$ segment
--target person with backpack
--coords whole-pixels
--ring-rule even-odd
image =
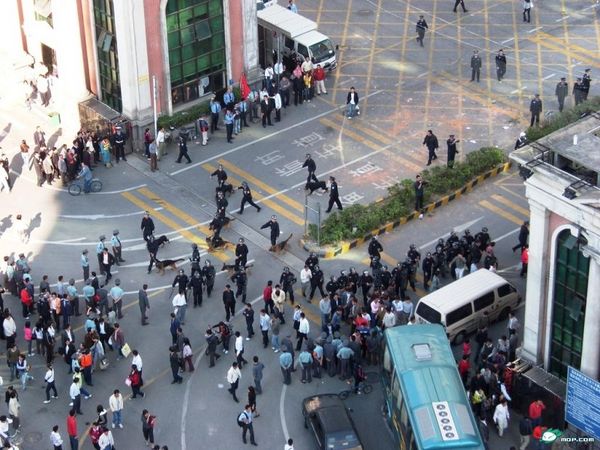
[[[253,420],[253,417],[251,405],[247,404],[244,409],[239,415],[237,419],[237,423],[242,429],[242,440],[244,444],[247,444],[246,436],[248,431],[250,431],[250,443],[255,446],[259,446],[255,441],[255,439],[252,420]]]

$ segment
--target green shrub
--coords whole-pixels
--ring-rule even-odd
[[[209,102],[207,101],[193,106],[185,110],[177,112],[171,116],[162,116],[158,118],[158,125],[159,129],[164,126],[167,130],[170,127],[179,127],[193,123],[201,116],[209,113]]]
[[[561,113],[555,114],[546,119],[541,121],[541,126],[529,128],[526,133],[529,141],[534,141],[546,136],[579,120],[585,115],[595,112],[600,110],[600,96],[596,96],[572,108],[565,110]]]
[[[333,213],[324,220],[321,227],[320,241],[321,245],[335,244],[341,241],[361,237],[386,224],[407,216],[414,211],[414,179],[405,179],[388,188],[388,196],[381,201],[365,205],[353,205],[340,212]],[[444,166],[439,166],[423,171],[422,176],[428,183],[425,190],[425,203],[451,193],[460,188],[475,177],[480,175],[506,161],[506,156],[502,150],[494,147],[487,147],[467,155],[466,162],[456,162],[452,170]],[[309,236],[316,241],[317,226],[312,224],[309,228]]]

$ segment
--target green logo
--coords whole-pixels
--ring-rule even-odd
[[[541,442],[546,443],[551,443],[553,442],[563,434],[560,430],[556,429],[547,429],[543,434],[541,438]]]

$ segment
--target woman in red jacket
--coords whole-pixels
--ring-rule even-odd
[[[132,392],[132,398],[135,399],[139,394],[142,398],[146,395],[141,391],[142,383],[142,379],[139,371],[136,365],[132,365],[132,369],[130,373],[128,378]]]

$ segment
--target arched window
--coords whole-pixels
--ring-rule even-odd
[[[552,323],[550,349],[550,363],[549,372],[564,380],[567,376],[567,369],[569,365],[579,370],[581,363],[581,358],[587,291],[589,267],[589,258],[584,257],[579,247],[579,243],[576,237],[572,235],[570,230],[566,229],[558,234],[556,246],[554,298],[552,300]]]

